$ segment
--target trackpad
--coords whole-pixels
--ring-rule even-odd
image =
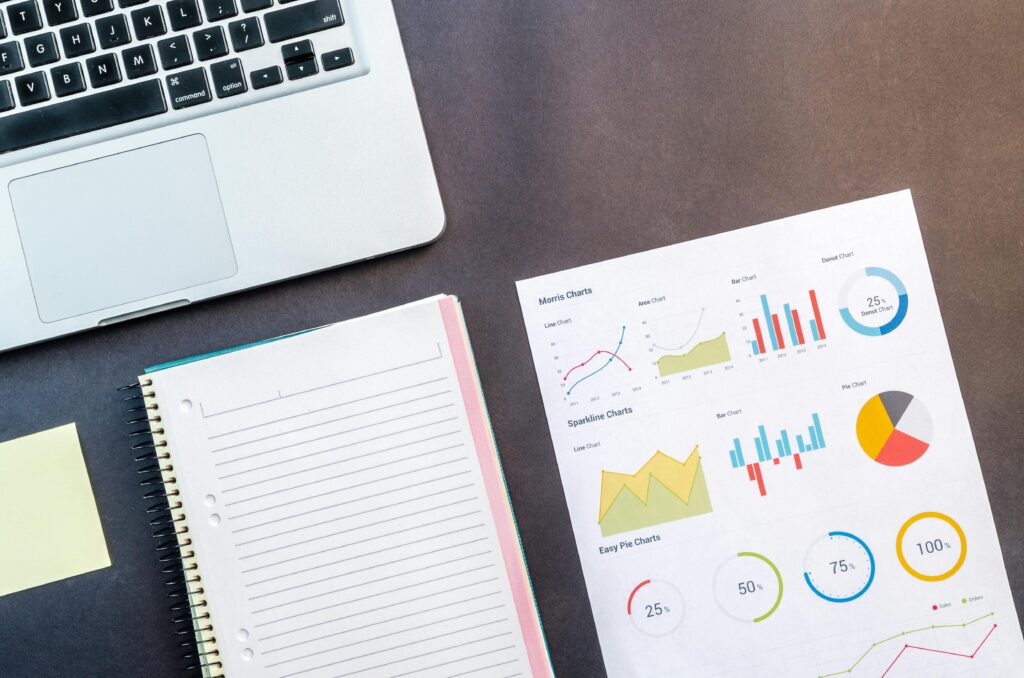
[[[232,276],[238,271],[206,141],[202,135],[195,135],[15,180],[9,188],[39,315],[43,322],[52,322],[180,290],[182,299],[188,299],[187,288]]]

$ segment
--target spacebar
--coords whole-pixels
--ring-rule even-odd
[[[151,80],[101,92],[0,118],[0,153],[5,153],[76,135],[125,123],[166,112],[167,106],[164,98],[162,85],[159,80]]]

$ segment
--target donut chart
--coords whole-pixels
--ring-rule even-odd
[[[866,267],[853,273],[843,284],[840,293],[841,306],[840,314],[846,325],[856,332],[866,336],[881,336],[891,333],[901,325],[907,315],[909,300],[906,288],[902,280],[891,271],[880,267]],[[862,294],[853,295],[854,287]]]
[[[860,537],[846,531],[831,531],[821,537],[811,545],[805,558],[804,580],[813,594],[830,603],[849,603],[863,596],[873,584],[876,567],[872,551]]]
[[[930,413],[921,401],[911,394],[900,391],[885,391],[872,397],[862,407],[856,420],[856,435],[861,448],[873,461],[886,466],[903,466],[913,463],[923,456],[931,444],[933,429]]]

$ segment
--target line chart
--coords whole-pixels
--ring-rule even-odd
[[[868,655],[881,646],[894,640],[925,631],[948,628],[965,628],[983,620],[993,617],[995,613],[991,612],[972,620],[959,624],[931,625],[901,632],[887,638],[874,642],[849,668],[831,673],[821,675],[817,678],[832,678],[836,676],[849,675]],[[966,654],[914,645],[905,644],[882,675],[881,678],[886,676],[904,653],[910,649],[926,652],[956,656],[963,658],[973,659],[984,645],[997,627],[994,623],[987,633],[972,653]]]
[[[977,654],[981,649],[998,626],[994,623],[987,633],[972,653],[968,654],[960,653],[944,650],[906,644],[897,655],[880,678],[885,678],[903,655],[908,650],[916,650],[920,651],[970,659],[974,659]]]
[[[582,382],[594,376],[602,371],[617,360],[629,371],[632,372],[632,367],[618,354],[623,344],[626,327],[622,325],[620,335],[616,348],[612,351],[601,349],[596,350],[591,356],[582,362],[568,370],[563,377],[563,382],[568,383],[570,376],[575,372],[584,368],[598,357],[606,355],[608,356],[596,369],[576,379],[568,388],[566,395],[571,395],[572,391]]]
[[[695,327],[688,339],[679,345],[674,347],[669,347],[661,346],[657,344],[653,344],[653,348],[665,351],[679,351],[686,347],[696,336],[700,328],[703,316],[706,310],[706,307],[702,307]]]

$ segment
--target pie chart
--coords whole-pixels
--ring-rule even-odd
[[[926,451],[931,443],[932,421],[929,412],[921,401],[913,395],[900,391],[886,391],[873,396],[862,407],[857,417],[856,432],[859,443],[866,454],[877,463],[889,466],[905,466],[918,460]]]

